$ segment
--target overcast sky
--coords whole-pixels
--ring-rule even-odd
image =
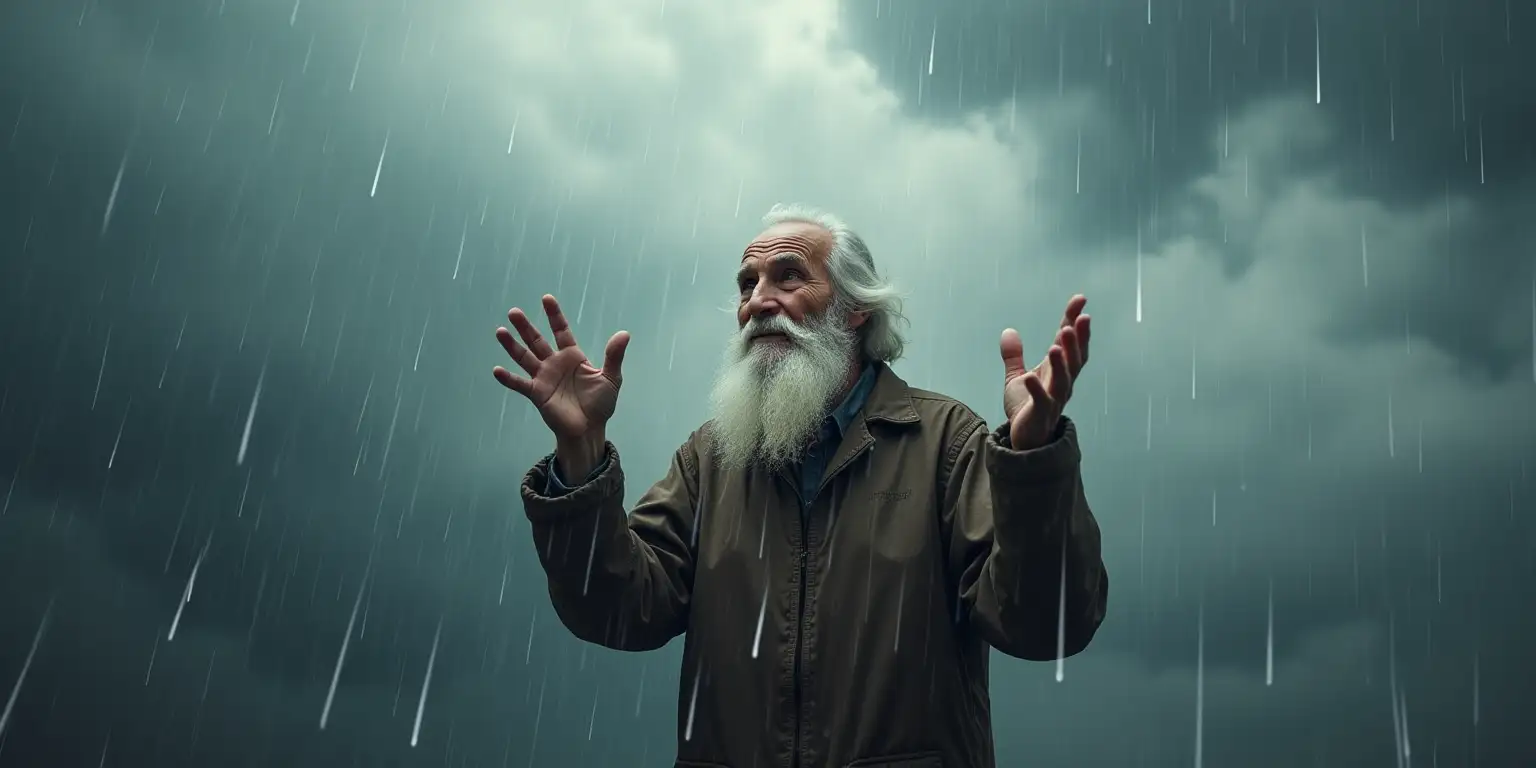
[[[589,351],[621,327],[633,333],[620,409],[608,433],[626,456],[634,499],[697,424],[731,319],[733,269],[769,205],[798,200],[838,211],[870,241],[878,265],[908,291],[913,344],[898,373],[1000,419],[999,331],[1018,326],[1030,357],[1043,354],[1067,298],[1085,292],[1094,320],[1093,356],[1071,403],[1112,585],[1105,627],[1056,683],[1053,666],[995,657],[992,682],[998,761],[1008,765],[1398,765],[1403,742],[1417,765],[1518,765],[1536,759],[1529,695],[1536,647],[1536,360],[1536,101],[1533,8],[1510,0],[975,0],[564,0],[206,0],[200,3],[12,0],[0,8],[0,606],[0,764],[214,766],[667,765],[672,756],[679,647],[631,656],[580,645],[553,617],[516,490],[523,472],[552,446],[543,424],[490,377],[506,308],[559,295]]]

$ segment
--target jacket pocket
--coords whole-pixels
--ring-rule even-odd
[[[936,751],[864,758],[857,759],[847,764],[844,768],[944,768],[940,753]]]

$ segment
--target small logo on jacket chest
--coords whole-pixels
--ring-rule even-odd
[[[871,494],[872,500],[878,502],[898,502],[903,501],[911,497],[911,489],[903,489],[901,490],[892,490],[876,491]]]

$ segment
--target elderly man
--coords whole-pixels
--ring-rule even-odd
[[[651,650],[685,635],[678,713],[678,766],[922,768],[994,766],[988,680],[990,649],[1028,660],[1056,660],[1084,649],[1104,618],[1107,590],[1098,526],[1083,496],[1076,431],[1062,411],[1088,355],[1089,321],[1081,295],[1070,300],[1050,351],[1035,368],[1026,367],[1018,333],[1002,331],[1004,425],[992,432],[975,412],[953,399],[909,386],[888,366],[903,353],[901,298],[877,273],[867,245],[836,217],[808,208],[778,206],[743,254],[737,279],[737,325],[714,386],[711,417],[673,454],[667,473],[625,514],[623,466],[604,429],[616,406],[628,333],[609,339],[600,369],[581,351],[554,297],[542,297],[555,345],[551,346],[516,307],[507,315],[521,342],[503,327],[496,338],[528,377],[495,368],[498,381],[529,399],[555,436],[555,451],[528,472],[520,489],[554,607],[566,627],[582,640],[621,650]]]

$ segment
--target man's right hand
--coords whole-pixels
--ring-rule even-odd
[[[557,346],[552,349],[520,308],[511,308],[507,317],[523,341],[521,345],[506,327],[497,328],[496,337],[509,356],[528,374],[528,378],[515,375],[501,366],[496,366],[492,373],[502,385],[526,397],[537,410],[556,438],[556,456],[564,480],[579,484],[602,460],[606,443],[606,423],[615,411],[618,393],[622,382],[621,367],[630,334],[621,330],[607,341],[602,368],[594,368],[580,348],[555,298],[546,294],[541,300]]]

